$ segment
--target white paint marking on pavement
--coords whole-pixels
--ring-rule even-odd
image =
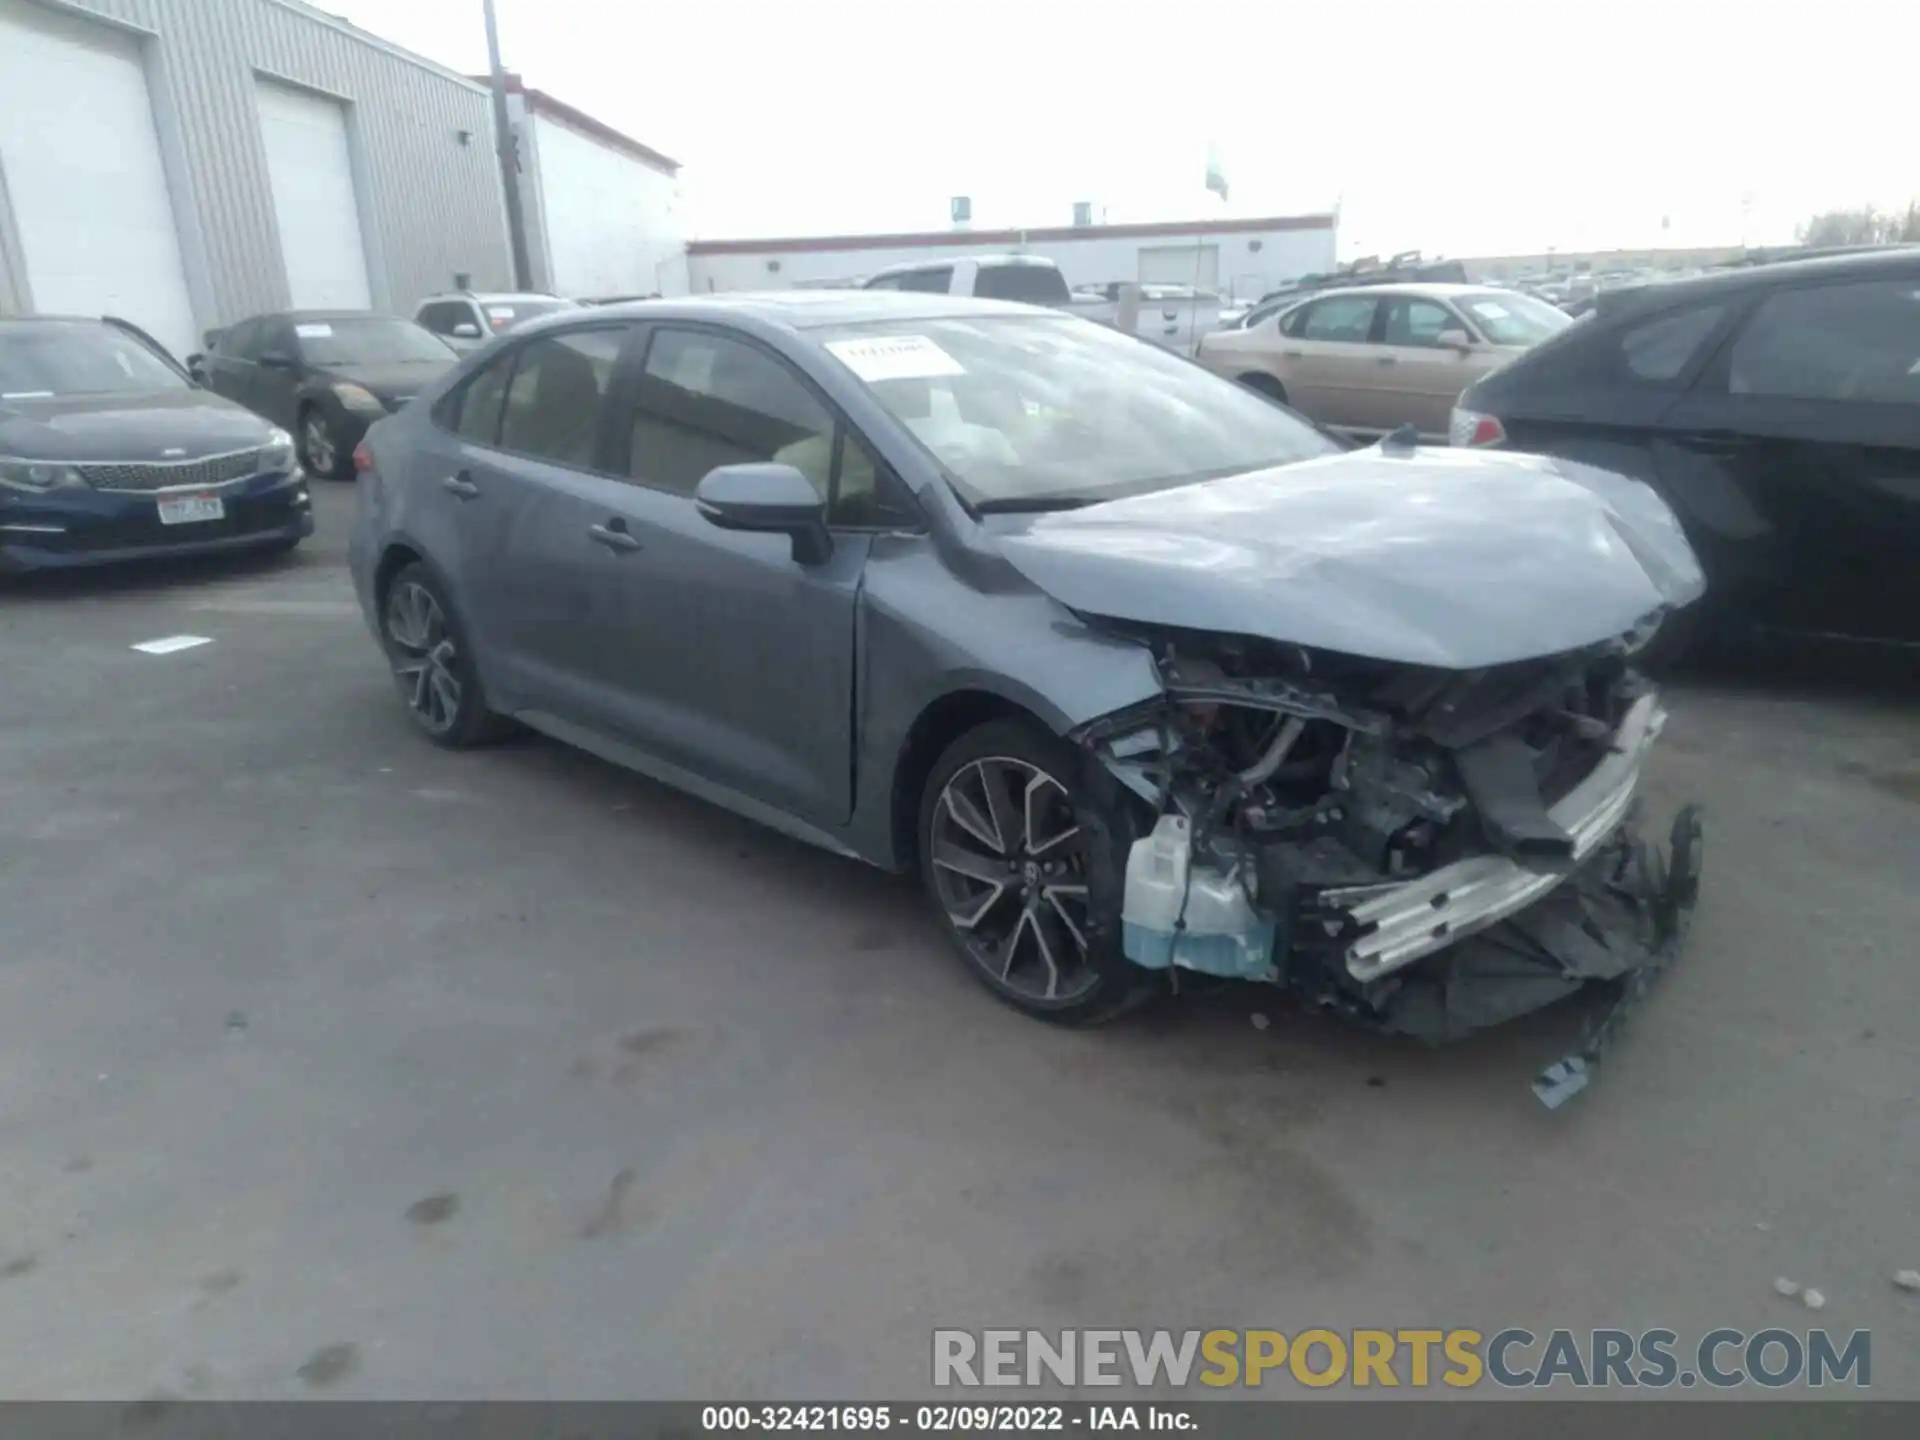
[[[131,645],[132,650],[154,655],[165,655],[211,643],[211,637],[181,634],[163,637]]]

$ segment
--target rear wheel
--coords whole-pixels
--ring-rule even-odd
[[[1282,404],[1287,404],[1287,397],[1284,386],[1276,379],[1268,374],[1256,372],[1237,377],[1240,384]]]
[[[316,406],[309,406],[299,415],[297,440],[302,466],[310,475],[337,480],[353,479],[352,454],[342,446],[334,426],[322,410]]]
[[[451,748],[467,748],[499,738],[509,727],[507,720],[487,708],[468,647],[439,582],[425,565],[417,562],[405,566],[388,585],[381,613],[382,635],[399,691],[416,725],[435,743]]]
[[[962,736],[936,761],[923,792],[917,836],[922,880],[946,934],[976,977],[995,995],[1028,1015],[1060,1023],[1085,1024],[1108,1019],[1151,991],[1151,975],[1125,959],[1119,944],[1125,855],[1136,831],[1119,797],[1090,795],[1080,758],[1069,746],[1029,724],[995,720]]]

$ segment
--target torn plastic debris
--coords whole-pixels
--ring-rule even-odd
[[[1556,1109],[1587,1087],[1601,1058],[1617,1038],[1628,1014],[1677,957],[1698,893],[1704,831],[1698,806],[1687,805],[1675,816],[1668,854],[1652,910],[1659,935],[1646,963],[1631,972],[1624,993],[1589,1033],[1583,1046],[1545,1068],[1533,1081],[1534,1094],[1548,1109]]]

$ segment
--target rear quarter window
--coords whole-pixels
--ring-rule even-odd
[[[1071,302],[1071,294],[1060,272],[1050,266],[1028,265],[983,266],[976,275],[974,293],[978,297],[1052,306],[1065,306]]]

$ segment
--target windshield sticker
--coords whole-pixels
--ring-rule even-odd
[[[302,323],[295,326],[296,336],[301,339],[330,338],[334,333],[330,324],[322,323]]]
[[[853,371],[864,382],[927,378],[965,374],[964,367],[930,338],[920,335],[877,337],[827,342],[826,348]]]
[[[1500,319],[1509,318],[1510,313],[1502,302],[1495,300],[1481,300],[1476,302],[1473,307],[1476,314],[1492,319]]]
[[[485,309],[489,318],[495,321],[500,321],[514,318],[515,312],[513,308],[508,306],[490,306]]]

